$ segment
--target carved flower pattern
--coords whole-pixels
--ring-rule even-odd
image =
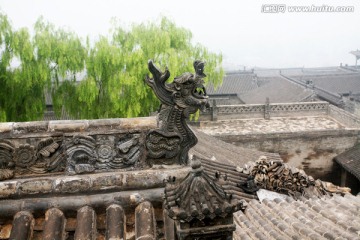
[[[106,145],[100,145],[98,148],[98,156],[100,161],[103,162],[107,162],[112,159],[113,155],[114,157],[114,152],[112,148],[110,147],[112,146]]]
[[[15,151],[15,161],[17,166],[24,167],[28,167],[34,164],[36,159],[35,151],[34,146],[28,145],[30,144],[26,144],[24,145],[20,145]]]

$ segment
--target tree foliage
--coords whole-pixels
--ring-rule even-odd
[[[58,29],[46,22],[41,18],[35,23],[35,35],[31,37],[27,28],[22,28],[18,30],[14,30],[5,15],[0,15],[0,49],[1,61],[0,65],[1,71],[0,84],[2,88],[0,98],[0,121],[19,121],[38,120],[42,118],[46,106],[45,97],[45,92],[50,90],[55,87],[61,85],[58,80],[60,75],[64,80],[66,76],[83,70],[86,53],[85,48],[81,45],[81,41],[75,34]]]
[[[35,120],[41,118],[45,107],[44,91],[51,91],[55,111],[59,114],[63,108],[75,118],[87,119],[121,117],[147,116],[158,108],[159,103],[150,88],[145,85],[144,78],[148,74],[147,61],[152,58],[163,69],[168,66],[173,78],[185,72],[193,72],[193,60],[198,59],[207,61],[206,72],[208,76],[205,80],[217,85],[221,83],[223,72],[221,66],[222,58],[220,54],[211,53],[202,45],[192,43],[192,33],[188,30],[177,26],[167,18],[161,18],[160,21],[133,25],[127,29],[115,23],[111,36],[99,36],[95,42],[83,42],[75,33],[58,28],[41,18],[35,24],[33,38],[26,29],[13,30],[6,16],[0,14],[0,52],[1,58],[0,67],[1,71],[0,83],[5,91],[1,90],[0,101],[0,121],[16,121]],[[20,63],[18,67],[12,68],[11,64],[14,60]]]

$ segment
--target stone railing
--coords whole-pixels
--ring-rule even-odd
[[[203,114],[200,118],[200,120],[215,120],[236,119],[259,118],[265,118],[265,115],[272,117],[280,117],[303,116],[312,116],[327,115],[329,107],[329,102],[302,102],[300,103],[288,103],[266,104],[255,104],[233,105],[219,105],[213,104],[211,111],[206,114]]]
[[[157,128],[157,122],[155,117],[146,117],[148,118],[85,120],[47,121],[34,122],[0,123],[0,181],[16,177],[24,177],[34,175],[44,176],[49,175],[60,174],[73,175],[85,173],[91,173],[113,171],[121,169],[132,170],[146,169],[150,167],[147,161],[145,147],[146,134],[152,129]]]
[[[360,128],[360,118],[353,114],[337,107],[332,105],[330,105],[329,108],[329,116],[335,119],[346,126],[350,128]]]

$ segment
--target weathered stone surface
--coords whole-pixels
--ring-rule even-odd
[[[77,240],[95,240],[96,238],[97,233],[96,224],[96,214],[94,210],[90,207],[88,206],[84,206],[78,210],[77,217],[77,224],[74,239]]]
[[[165,186],[165,180],[169,178],[169,176],[176,176],[179,180],[185,177],[190,167],[173,166],[166,169],[151,169],[143,171],[111,172],[113,173],[100,173],[88,175],[66,176],[44,177],[35,180],[19,179],[0,182],[0,198],[14,197],[19,198],[30,195],[41,195],[55,193],[78,193],[90,191],[96,191],[121,190],[156,188]]]
[[[132,118],[112,119],[108,119],[92,120],[88,122],[88,126],[87,131],[95,131],[95,132],[107,130],[105,131],[110,132],[108,131],[113,132],[137,131],[141,131],[156,128],[157,124],[156,118],[154,117],[143,117],[139,118]]]
[[[48,193],[52,191],[52,187],[53,181],[49,179],[43,179],[39,180],[31,180],[22,182],[18,189],[19,193],[30,194],[44,193]]]
[[[90,131],[104,131],[104,129],[111,131],[121,129],[120,126],[121,119],[99,119],[97,120],[91,120],[88,122],[88,126],[87,130]]]
[[[44,121],[37,121],[33,122],[22,122],[14,123],[12,131],[13,131],[13,134],[26,134],[33,133],[46,132],[48,128],[48,122]]]
[[[54,188],[56,192],[68,193],[72,193],[85,191],[89,189],[91,185],[91,182],[89,177],[68,177],[60,180],[56,180],[55,183]]]
[[[124,176],[125,175],[119,174],[115,174],[111,175],[100,176],[97,178],[92,178],[92,189],[95,190],[101,190],[112,189],[117,188],[123,186]]]
[[[49,124],[49,130],[50,132],[59,131],[66,133],[67,132],[83,132],[87,129],[88,125],[88,121],[86,120],[64,120],[62,121],[50,121]]]
[[[32,233],[34,225],[34,219],[31,213],[30,213],[26,211],[22,211],[17,213],[14,217],[13,224],[11,232],[9,239],[14,240],[27,240],[32,238]]]
[[[5,198],[11,195],[15,194],[17,189],[16,190],[17,182],[15,181],[9,181],[5,182],[0,182],[0,198]]]
[[[0,133],[10,132],[12,130],[14,123],[15,122],[3,122],[5,123],[0,123]]]
[[[111,204],[106,210],[106,239],[117,240],[126,239],[126,228],[125,230],[126,222],[125,215],[124,211],[121,206],[120,206],[116,204]]]
[[[47,211],[45,215],[45,219],[44,228],[42,236],[43,239],[59,240],[63,240],[66,239],[66,235],[65,230],[66,220],[64,215],[60,210],[55,208],[52,208]]]
[[[156,239],[156,223],[154,215],[154,210],[150,202],[143,202],[136,207],[135,212],[135,235],[136,239],[147,240],[152,240]]]

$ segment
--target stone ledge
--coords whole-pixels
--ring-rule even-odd
[[[19,137],[23,137],[29,135],[49,135],[63,133],[68,134],[82,132],[80,133],[100,132],[107,133],[137,131],[142,131],[157,128],[157,122],[156,117],[140,117],[138,118],[120,118],[110,119],[88,120],[67,120],[45,121],[23,122],[10,122],[0,123],[0,137],[12,138]]]
[[[165,181],[171,176],[175,176],[178,178],[184,178],[191,168],[177,165],[164,169],[151,169],[138,171],[112,172],[90,174],[84,175],[64,176],[42,177],[19,179],[14,179],[0,182],[0,199],[9,198],[22,198],[28,196],[34,196],[38,195],[42,197],[49,194],[88,193],[110,191],[120,191],[136,189],[143,189],[165,187]]]
[[[256,133],[234,134],[212,134],[211,136],[221,139],[225,139],[233,141],[246,141],[250,139],[254,140],[255,139],[259,140],[272,139],[279,139],[286,140],[284,139],[302,138],[306,138],[311,139],[327,137],[336,136],[336,137],[355,136],[359,136],[360,130],[347,130],[319,130],[311,132],[310,131],[294,132],[288,132],[266,133]]]

